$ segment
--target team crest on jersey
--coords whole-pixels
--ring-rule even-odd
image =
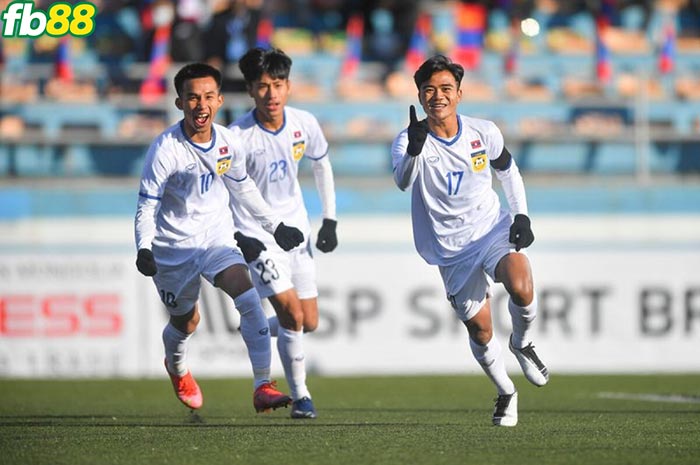
[[[216,170],[218,175],[221,175],[225,173],[230,169],[232,157],[229,155],[226,156],[221,158],[217,159]]]
[[[483,170],[487,165],[487,157],[485,149],[477,152],[472,153],[471,156],[472,168],[474,172],[478,172]]]
[[[292,152],[293,160],[298,161],[304,156],[305,150],[305,141],[301,140],[303,141],[298,141],[293,143]]]

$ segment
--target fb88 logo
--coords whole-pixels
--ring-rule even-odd
[[[78,37],[88,36],[94,31],[95,25],[94,18],[97,12],[96,6],[89,2],[80,2],[73,5],[66,2],[57,2],[50,4],[47,10],[35,9],[33,1],[19,0],[9,4],[6,10],[2,12],[2,37],[35,37],[45,34],[55,37],[60,37],[68,34]]]

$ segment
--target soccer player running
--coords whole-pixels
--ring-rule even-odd
[[[333,251],[337,247],[334,181],[328,154],[328,144],[315,117],[309,113],[286,105],[290,90],[289,77],[292,61],[282,50],[252,48],[238,61],[249,93],[256,106],[229,127],[245,147],[247,171],[257,184],[264,199],[283,220],[299,226],[307,239],[302,245],[285,252],[246,210],[237,205],[233,206],[237,242],[252,270],[253,282],[261,297],[269,299],[276,313],[270,320],[271,334],[277,337],[277,346],[293,400],[291,417],[299,419],[316,418],[317,414],[307,385],[302,333],[315,330],[318,324],[316,273],[312,253],[309,221],[297,176],[300,160],[305,157],[311,160],[314,177],[323,207],[323,221],[317,236],[316,247],[324,253]]]
[[[534,240],[527,209],[524,185],[518,169],[504,143],[502,133],[493,122],[457,114],[457,108],[462,96],[460,85],[464,72],[462,66],[440,54],[425,60],[414,75],[419,101],[428,118],[418,121],[414,105],[410,106],[408,127],[397,136],[392,145],[393,175],[398,188],[405,190],[412,186],[412,219],[415,248],[427,263],[438,266],[449,301],[459,318],[467,327],[472,354],[496,387],[498,395],[493,416],[493,425],[514,427],[517,423],[517,391],[505,368],[501,346],[493,332],[490,304],[490,285],[487,277],[503,284],[510,297],[508,304],[513,329],[509,344],[527,379],[537,386],[544,386],[549,380],[548,370],[536,355],[531,339],[530,328],[536,315],[537,303],[529,261],[524,251]],[[497,193],[493,190],[490,164],[503,188],[511,212],[501,208]]]
[[[187,345],[200,320],[198,301],[201,276],[231,296],[240,315],[242,336],[246,344],[254,375],[254,408],[259,412],[288,405],[291,399],[275,388],[275,382],[270,380],[271,342],[268,324],[259,295],[252,285],[247,266],[234,241],[234,225],[229,203],[247,207],[266,231],[271,232],[281,248],[290,250],[305,239],[299,229],[285,225],[264,201],[252,179],[247,175],[241,142],[225,127],[213,122],[224,100],[220,92],[222,75],[218,70],[206,64],[195,63],[182,67],[173,79],[177,95],[175,105],[183,112],[183,118],[156,138],[148,150],[142,174],[135,223],[135,238],[138,251],[136,265],[141,274],[151,277],[170,316],[162,334],[165,351],[165,366],[179,400],[192,409],[200,408],[203,402],[201,390],[189,371],[186,361]]]

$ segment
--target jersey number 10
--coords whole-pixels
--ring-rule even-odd
[[[200,175],[200,190],[201,194],[205,194],[210,188],[213,180],[214,174],[215,173],[210,172],[205,174]]]

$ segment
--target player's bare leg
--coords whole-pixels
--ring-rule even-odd
[[[312,332],[316,330],[318,326],[318,319],[319,321],[318,313],[317,298],[304,299],[300,299],[303,313],[303,332],[306,333]],[[272,337],[277,337],[279,330],[279,320],[276,314],[268,317],[268,322],[270,326],[270,333]]]
[[[312,332],[316,330],[318,326],[319,317],[318,310],[317,298],[313,297],[315,298],[301,299],[301,303],[303,315],[303,329],[304,333]]]

